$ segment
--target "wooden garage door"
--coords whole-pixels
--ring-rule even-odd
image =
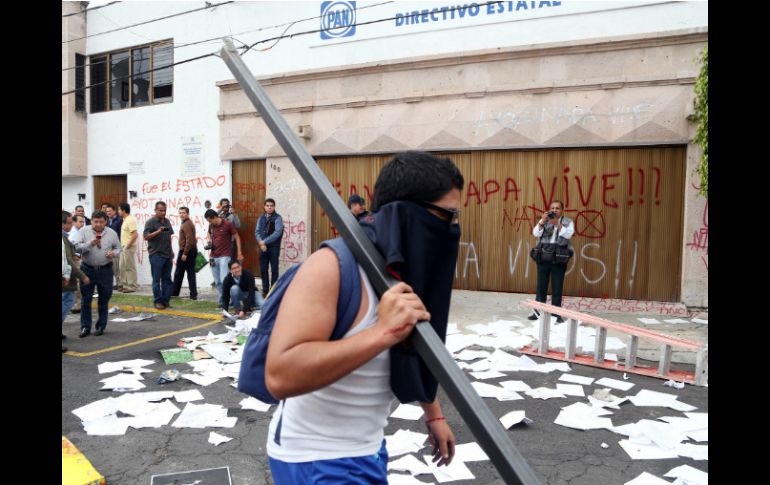
[[[232,177],[233,181],[232,198],[233,206],[241,221],[241,227],[238,232],[241,240],[244,259],[244,266],[259,277],[260,272],[259,267],[258,248],[254,235],[258,218],[262,215],[264,200],[266,196],[265,179],[265,160],[250,160],[248,161],[234,161],[232,165]]]
[[[127,186],[127,175],[115,175],[113,176],[94,176],[93,180],[94,184],[94,210],[100,210],[102,203],[111,203],[117,209],[119,203],[126,202],[128,197]],[[88,215],[90,219],[90,214],[86,214]]]
[[[465,178],[461,224],[462,234],[454,288],[529,293],[534,293],[537,278],[536,266],[529,257],[529,250],[537,243],[531,232],[533,226],[554,199],[566,203],[565,215],[575,221],[576,233],[573,240],[576,255],[569,262],[564,295],[666,301],[679,301],[680,292],[685,165],[685,147],[656,147],[649,148],[472,152],[447,154],[460,168]],[[376,175],[389,156],[318,159],[319,164],[346,201],[350,193],[358,192],[370,203]],[[313,246],[335,234],[328,219],[314,203],[313,220]]]

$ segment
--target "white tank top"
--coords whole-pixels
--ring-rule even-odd
[[[268,431],[267,453],[271,458],[292,463],[371,455],[375,454],[381,447],[387,420],[394,397],[390,387],[390,352],[386,349],[371,360],[341,379],[319,390],[284,400],[274,412]],[[369,303],[368,308],[361,322],[347,332],[343,338],[347,338],[375,324],[379,300],[363,270],[359,267],[359,271],[365,284]],[[275,443],[275,432],[279,419],[282,419],[279,445]]]

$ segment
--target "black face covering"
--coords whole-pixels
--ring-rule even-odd
[[[362,227],[385,259],[388,270],[392,275],[410,285],[425,305],[431,316],[431,324],[441,340],[445,341],[452,286],[460,237],[460,226],[443,220],[417,204],[405,201],[397,201],[383,205],[376,213],[369,215],[361,221]],[[417,353],[405,341],[391,348],[391,388],[397,398],[404,403],[416,401],[431,402],[435,399],[438,383]]]

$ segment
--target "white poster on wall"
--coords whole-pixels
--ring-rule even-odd
[[[142,161],[129,161],[129,169],[128,173],[133,175],[144,174],[145,172],[145,163],[142,159]]]
[[[181,172],[183,176],[204,175],[203,164],[203,135],[198,136],[190,137],[182,137],[182,163]]]

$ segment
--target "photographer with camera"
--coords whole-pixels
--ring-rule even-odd
[[[236,259],[240,261],[244,259],[242,253],[240,238],[234,225],[229,221],[221,217],[214,210],[208,209],[204,215],[209,224],[208,234],[210,242],[203,248],[210,250],[210,263],[219,296],[219,303],[217,308],[226,308],[222,298],[222,282],[229,273],[228,265],[232,258],[231,253],[231,242],[234,238],[236,245]]]
[[[162,310],[170,307],[169,303],[173,288],[171,276],[174,254],[171,244],[171,236],[174,232],[170,222],[165,216],[167,205],[159,200],[155,205],[155,216],[147,221],[142,235],[147,242],[151,270],[154,305],[156,309]]]
[[[563,284],[568,261],[574,252],[572,247],[571,238],[574,233],[574,224],[572,220],[562,215],[564,208],[563,201],[553,201],[550,206],[550,210],[544,214],[533,229],[533,235],[540,240],[530,254],[537,263],[538,269],[536,301],[546,303],[549,279],[552,281],[552,304],[561,308],[562,300]],[[528,317],[529,320],[536,320],[540,318],[539,310],[534,310]],[[558,323],[565,321],[561,316],[555,315]]]

